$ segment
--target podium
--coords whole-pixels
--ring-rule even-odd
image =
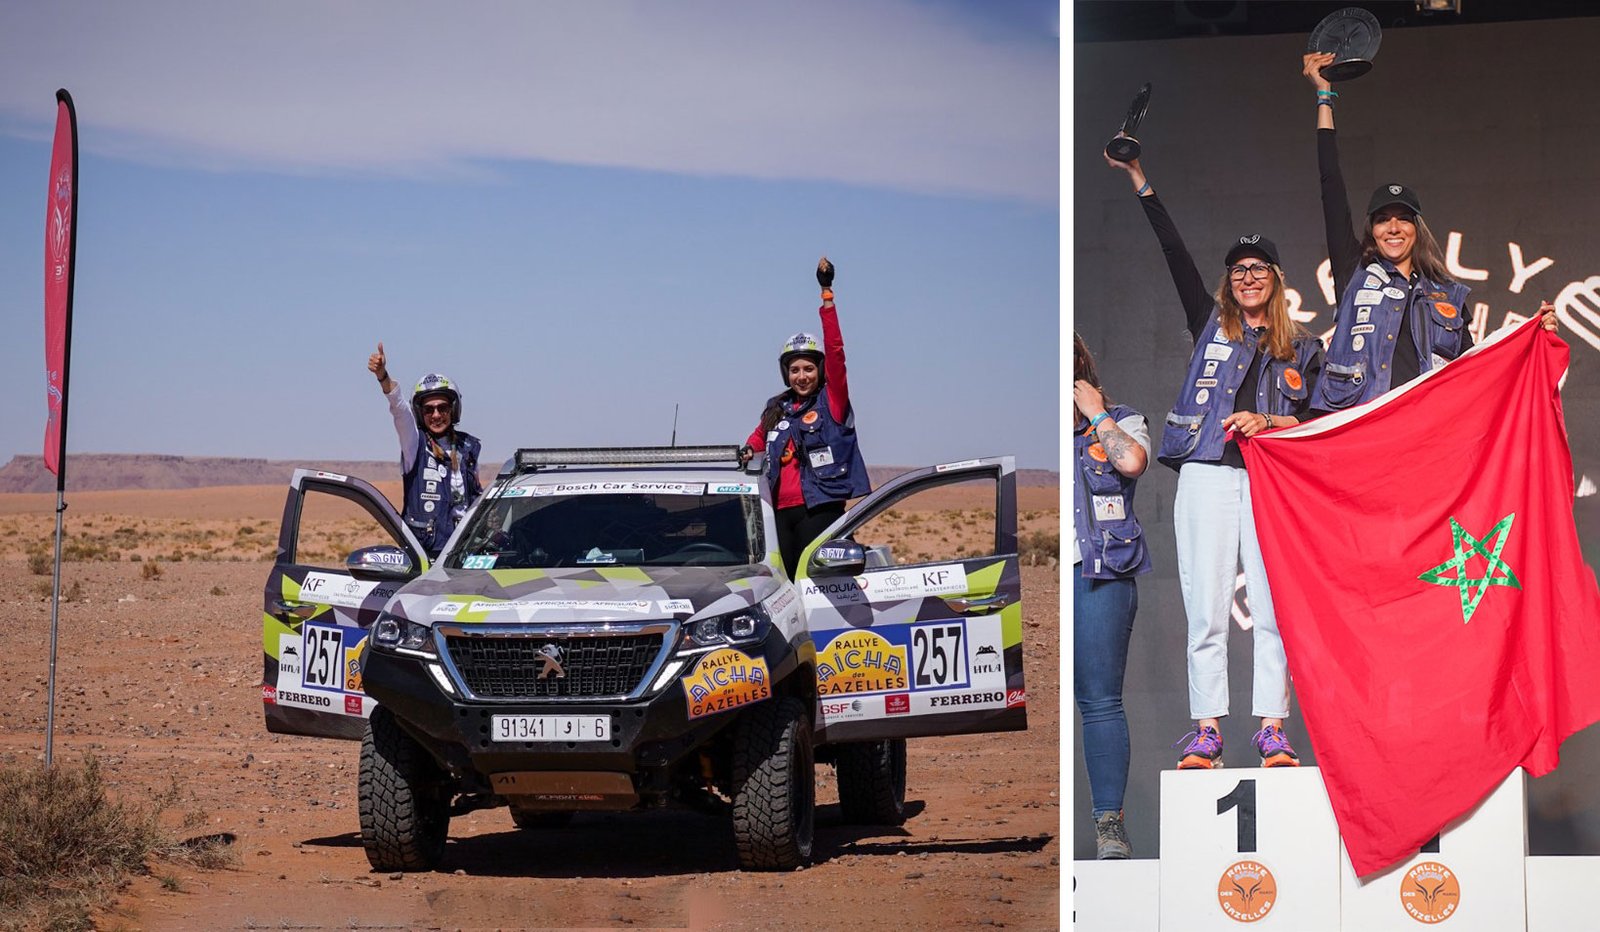
[[[1160,859],[1074,863],[1072,927],[1087,932],[1190,932],[1248,927],[1306,932],[1368,932],[1438,925],[1457,932],[1562,932],[1600,928],[1600,923],[1572,892],[1600,882],[1600,858],[1527,857],[1526,774],[1518,769],[1469,813],[1451,823],[1415,857],[1359,881],[1349,864],[1317,767],[1165,771],[1160,774]]]
[[[1439,924],[1447,921],[1452,932],[1508,932],[1526,929],[1526,773],[1518,768],[1470,813],[1452,822],[1416,856],[1358,882],[1341,841],[1341,929],[1350,932]]]
[[[1310,767],[1165,771],[1161,773],[1160,930],[1235,930],[1242,924],[1304,932],[1340,932],[1340,844],[1335,821],[1319,771]]]

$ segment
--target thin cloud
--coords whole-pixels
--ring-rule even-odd
[[[450,178],[482,176],[494,162],[531,160],[703,175],[837,182],[909,191],[1054,204],[1059,188],[1057,46],[1053,36],[977,27],[947,9],[909,2],[503,2],[448,5],[422,2],[57,3],[5,5],[0,21],[0,132],[32,132],[53,117],[51,94],[58,85],[73,90],[88,145],[112,156],[214,171],[262,171]]]

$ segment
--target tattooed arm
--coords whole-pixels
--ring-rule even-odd
[[[1106,452],[1108,460],[1118,472],[1125,476],[1136,477],[1142,474],[1148,463],[1148,453],[1145,446],[1130,436],[1113,418],[1105,417],[1094,428],[1095,434]],[[1106,413],[1103,395],[1099,389],[1080,379],[1074,382],[1074,412],[1086,420],[1092,420],[1098,415]]]
[[[1096,426],[1096,434],[1106,451],[1108,460],[1122,475],[1132,478],[1137,477],[1146,470],[1148,459],[1145,449],[1138,443],[1115,421],[1107,417]]]

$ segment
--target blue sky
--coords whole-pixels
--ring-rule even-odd
[[[378,460],[395,456],[395,434],[364,360],[380,338],[402,382],[439,369],[464,385],[466,427],[497,457],[519,446],[667,443],[677,403],[679,443],[741,441],[778,382],[776,349],[795,330],[817,331],[815,261],[826,252],[840,268],[836,286],[862,443],[869,462],[908,465],[1010,452],[1027,468],[1059,466],[1059,7],[1045,2],[571,2],[57,3],[0,5],[0,393],[0,461],[39,450],[44,421],[42,322],[44,206],[56,87],[72,91],[80,118],[80,203],[68,451]]]

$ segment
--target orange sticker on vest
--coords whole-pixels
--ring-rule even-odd
[[[816,422],[819,416],[818,412],[813,410],[806,413],[801,419],[802,423],[809,425]]]
[[[1298,391],[1303,387],[1303,380],[1301,375],[1295,368],[1287,368],[1283,374],[1283,378],[1286,385],[1292,390]]]
[[[1107,454],[1102,444],[1097,442],[1090,445],[1087,450],[1092,459],[1102,462],[1107,462]]]
[[[1435,308],[1440,315],[1447,319],[1452,319],[1458,316],[1458,311],[1456,307],[1448,303],[1442,302],[1436,302]]]

